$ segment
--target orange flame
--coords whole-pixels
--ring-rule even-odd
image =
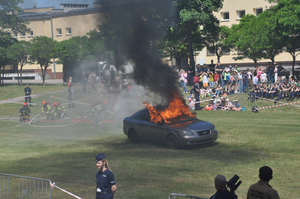
[[[143,103],[147,108],[149,110],[150,116],[150,122],[155,122],[153,123],[161,122],[170,123],[173,121],[181,119],[187,117],[195,117],[191,111],[190,112],[189,106],[185,104],[184,100],[177,95],[179,94],[175,94],[174,98],[170,100],[169,105],[166,109],[162,110],[158,110],[156,109],[148,103],[147,102],[143,102]]]

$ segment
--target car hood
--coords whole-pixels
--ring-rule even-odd
[[[183,122],[169,124],[165,124],[165,126],[167,126],[171,128],[174,128],[184,130],[192,130],[190,131],[198,130],[196,131],[201,130],[210,129],[214,127],[215,126],[211,123],[206,121],[200,120],[195,120],[191,121]]]

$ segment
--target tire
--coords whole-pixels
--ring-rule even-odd
[[[140,140],[137,133],[134,129],[130,129],[128,135],[128,139],[133,143],[138,143]]]
[[[169,148],[174,150],[179,148],[179,143],[177,139],[174,135],[169,135],[171,136],[168,136],[166,145],[168,146],[166,147],[170,147]]]

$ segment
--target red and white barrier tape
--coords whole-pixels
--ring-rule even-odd
[[[256,97],[263,100],[265,100],[275,102],[275,101],[279,103],[284,104],[284,102],[273,100],[275,99],[271,99],[260,97]],[[292,106],[300,107],[299,105],[294,105]]]
[[[0,103],[5,102],[9,102],[21,99],[25,99],[25,97],[35,97],[36,95],[35,94],[33,95],[25,96],[14,98],[3,100],[0,101]]]
[[[290,103],[287,103],[281,104],[270,106],[263,107],[257,108],[256,109],[256,110],[260,110],[265,109],[279,107],[289,105],[293,105],[299,103],[300,103],[300,102],[294,102]]]
[[[91,104],[89,104],[77,101],[71,101],[70,103],[82,104],[83,105],[91,106]],[[51,98],[59,99],[60,100],[69,102],[70,101],[62,98],[60,98],[50,95]]]
[[[70,192],[66,191],[66,190],[61,188],[56,185],[55,186],[55,182],[51,183],[53,182],[50,182],[50,185],[53,189],[55,187],[60,190],[78,199],[82,199],[82,198]]]

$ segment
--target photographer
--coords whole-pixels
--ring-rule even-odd
[[[217,191],[210,199],[236,199],[238,198],[236,194],[234,194],[234,191],[229,192],[227,189],[226,184],[226,180],[225,176],[221,175],[217,175],[215,178],[214,183],[215,183],[215,187]]]

